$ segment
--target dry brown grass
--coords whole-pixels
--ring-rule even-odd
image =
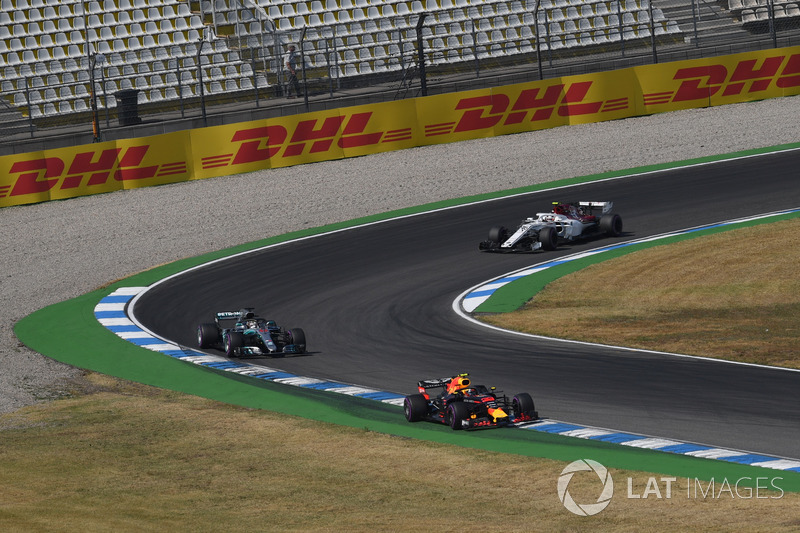
[[[661,351],[728,359],[745,362],[800,368],[800,276],[796,273],[800,259],[800,220],[795,220],[736,230],[636,252],[617,259],[600,263],[555,281],[538,294],[522,309],[513,313],[482,317],[485,321],[502,327],[542,335]]]
[[[643,494],[650,474],[612,469],[616,492],[609,507],[594,517],[579,517],[568,512],[557,498],[557,479],[566,464],[556,461],[499,454],[396,437],[231,406],[96,375],[88,375],[89,393],[0,416],[0,530],[7,531],[460,531],[735,531],[750,530],[782,532],[800,529],[799,494],[761,491],[760,498],[694,497],[684,478],[674,481],[672,498],[627,499],[627,477],[632,477],[633,494]],[[599,482],[592,473],[576,473],[568,489],[578,503],[593,503],[599,492]]]

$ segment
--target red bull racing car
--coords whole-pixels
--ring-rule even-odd
[[[499,394],[494,387],[473,384],[466,373],[448,378],[430,379],[418,381],[419,393],[406,396],[404,402],[404,412],[409,423],[424,420],[442,423],[450,426],[453,430],[497,427],[539,419],[533,400],[528,393],[519,393],[509,400],[507,396]],[[437,389],[436,394],[429,393],[432,389]]]

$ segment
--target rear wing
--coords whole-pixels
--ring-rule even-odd
[[[430,389],[439,388],[443,388],[447,386],[454,378],[459,377],[467,377],[469,373],[461,373],[456,376],[445,378],[439,378],[423,380],[418,381],[418,388],[419,392],[424,394],[426,390]]]
[[[452,380],[452,378],[440,378],[436,379],[420,380],[418,383],[419,390],[422,392],[426,390],[435,388],[446,387]]]
[[[600,208],[602,209],[601,213],[604,214],[610,212],[613,206],[613,202],[578,202],[578,206],[585,208],[589,208],[587,214],[592,214],[595,209]]]
[[[257,318],[254,312],[254,308],[244,308],[238,311],[221,312],[215,313],[215,321],[218,323],[224,320],[234,320],[238,321],[250,318]]]

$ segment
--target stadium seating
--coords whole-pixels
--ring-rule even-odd
[[[415,61],[416,25],[421,13],[427,13],[422,37],[429,62],[436,65],[456,65],[479,58],[501,58],[543,50],[579,49],[602,46],[620,39],[641,39],[650,36],[651,24],[657,36],[681,31],[674,21],[668,21],[661,10],[653,7],[651,21],[649,0],[541,0],[537,17],[532,12],[537,2],[528,0],[51,0],[0,0],[0,89],[8,103],[35,117],[86,111],[95,92],[100,106],[116,106],[115,91],[138,88],[139,103],[162,102],[199,94],[199,83],[202,78],[204,94],[220,94],[266,87],[280,81],[280,58],[287,43],[298,42],[304,29],[303,51],[307,66],[334,77],[361,76],[401,69]],[[740,11],[746,12],[745,4],[764,0],[729,0],[741,3]],[[787,3],[784,14],[797,9],[797,3]],[[204,35],[212,42],[200,42]]]
[[[727,6],[732,15],[740,20],[743,27],[762,25],[769,22],[769,6],[772,5],[774,10],[773,15],[775,21],[787,21],[791,20],[794,24],[800,23],[800,3],[796,0],[728,0]]]

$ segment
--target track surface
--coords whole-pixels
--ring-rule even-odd
[[[493,224],[512,226],[555,200],[611,200],[623,218],[626,232],[621,241],[800,205],[800,188],[797,183],[798,151],[590,184],[484,203],[397,220],[284,245],[219,263],[170,280],[145,295],[136,306],[136,317],[152,332],[193,348],[197,323],[211,321],[214,312],[249,307],[287,327],[303,327],[308,338],[311,355],[281,359],[259,358],[252,362],[302,375],[343,381],[403,393],[415,392],[416,380],[468,371],[477,382],[494,385],[508,393],[531,392],[542,415],[572,422],[800,459],[800,373],[528,338],[489,330],[463,320],[451,310],[452,301],[467,288],[498,275],[552,258],[610,243],[609,239],[561,247],[557,252],[515,255],[483,254],[476,247]],[[758,258],[742,258],[758,268]]]

